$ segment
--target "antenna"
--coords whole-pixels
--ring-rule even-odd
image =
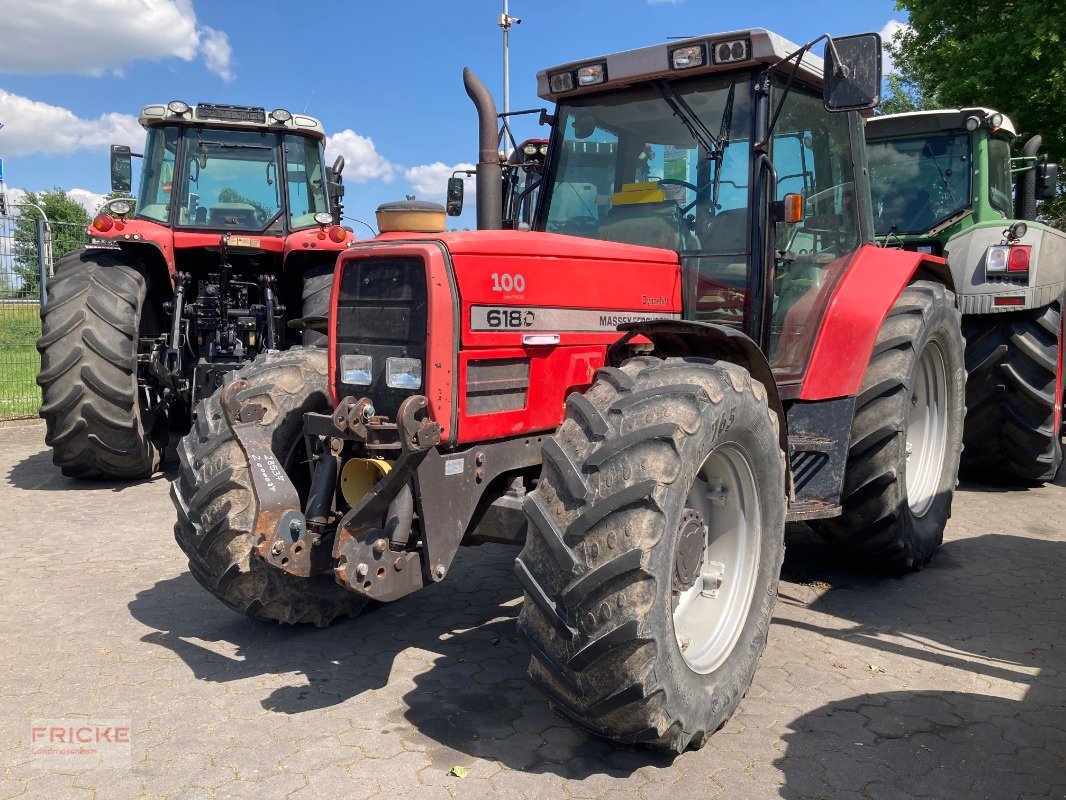
[[[509,34],[511,26],[515,24],[521,24],[521,18],[509,16],[508,0],[502,0],[503,9],[498,19],[498,24],[503,32],[503,126],[501,134],[505,131],[510,134],[508,113],[510,109],[509,99]],[[506,157],[511,154],[510,141],[514,137],[510,135],[503,139]]]

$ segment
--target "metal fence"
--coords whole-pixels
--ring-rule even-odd
[[[36,379],[41,364],[35,345],[40,333],[40,308],[43,282],[45,287],[57,260],[66,253],[83,247],[87,240],[86,228],[81,224],[60,223],[46,224],[29,212],[24,218],[0,216],[0,419],[37,416],[41,401]]]

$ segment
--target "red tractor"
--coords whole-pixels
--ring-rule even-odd
[[[130,479],[148,476],[157,470],[171,424],[186,424],[195,403],[215,390],[226,375],[264,352],[286,348],[288,327],[299,318],[325,316],[336,255],[354,240],[341,224],[341,159],[328,171],[323,160],[324,131],[318,120],[285,110],[175,102],[144,107],[139,120],[148,132],[138,196],[109,201],[90,224],[91,245],[58,261],[42,314],[41,360],[42,415],[47,423],[46,441],[64,475],[82,478]],[[112,190],[128,193],[133,178],[130,148],[111,147]],[[304,329],[303,344],[326,344],[324,335]]]
[[[523,546],[514,571],[526,595],[517,628],[531,651],[530,675],[562,716],[602,736],[674,750],[700,746],[732,714],[749,686],[770,628],[788,520],[807,521],[841,555],[893,572],[922,567],[942,540],[956,482],[964,408],[963,340],[949,272],[942,258],[875,246],[860,114],[878,102],[881,45],[877,34],[827,40],[827,62],[767,31],[755,29],[690,39],[571,63],[538,74],[540,95],[557,103],[531,231],[505,230],[495,103],[469,70],[464,81],[479,113],[478,231],[445,233],[442,208],[434,232],[422,232],[433,212],[417,206],[338,258],[329,315],[329,350],[303,349],[260,357],[199,406],[171,492],[179,515],[174,532],[198,581],[228,606],[253,618],[324,625],[373,601],[389,602],[446,579],[458,546],[500,541]]]

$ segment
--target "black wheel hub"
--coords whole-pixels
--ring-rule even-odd
[[[673,580],[673,591],[678,592],[685,591],[693,586],[703,564],[705,549],[706,526],[699,512],[687,507],[682,513],[679,529],[678,543],[675,554]]]

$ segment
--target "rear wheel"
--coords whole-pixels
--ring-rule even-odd
[[[254,498],[247,460],[229,425],[224,421],[219,391],[197,404],[192,431],[178,444],[179,472],[170,489],[179,516],[173,532],[178,543],[189,558],[190,571],[199,583],[229,607],[250,617],[287,623],[310,623],[323,627],[338,618],[358,614],[366,600],[342,588],[330,574],[306,578],[295,577],[265,564],[254,552],[253,531]],[[327,355],[322,349],[297,348],[282,352],[265,353],[233,374],[232,380],[242,379],[250,385],[237,396],[242,403],[252,401],[266,408],[262,423],[270,432],[272,448],[298,487],[307,480],[302,440],[304,413],[328,410]]]
[[[302,285],[302,316],[306,318],[314,316],[327,317],[329,312],[329,307],[334,269],[333,261],[309,267],[303,276]],[[302,345],[307,346],[314,346],[325,347],[327,343],[326,335],[316,331],[305,329],[302,334]]]
[[[785,502],[784,459],[778,443],[777,417],[768,409],[765,388],[736,365],[697,359],[638,359],[602,372],[586,395],[570,395],[564,424],[544,446],[541,480],[525,504],[529,524],[526,543],[515,568],[525,593],[518,630],[531,651],[530,676],[560,715],[604,737],[677,751],[699,746],[732,715],[749,686],[768,633],[782,559]]]
[[[53,462],[69,477],[122,480],[147,477],[157,470],[167,439],[167,421],[156,396],[139,386],[137,360],[139,336],[154,334],[155,315],[145,308],[146,281],[140,272],[124,260],[123,254],[103,249],[70,253],[59,261],[48,287],[48,300],[42,311],[42,335],[36,344],[41,356],[41,371],[36,380],[42,390],[41,414],[47,425],[46,444],[53,449]]]
[[[811,524],[846,559],[894,572],[923,566],[942,541],[957,479],[964,410],[964,349],[958,313],[952,293],[939,283],[920,281],[908,286],[900,295],[879,332],[855,408],[842,495],[842,516]]]
[[[1034,483],[1053,480],[1062,463],[1061,437],[1056,420],[1057,405],[1061,403],[1060,372],[1062,316],[1058,302],[1038,309],[997,315],[981,315],[965,318],[963,328],[967,341],[967,416],[962,467],[966,475],[977,480],[999,483],[1017,481]]]

